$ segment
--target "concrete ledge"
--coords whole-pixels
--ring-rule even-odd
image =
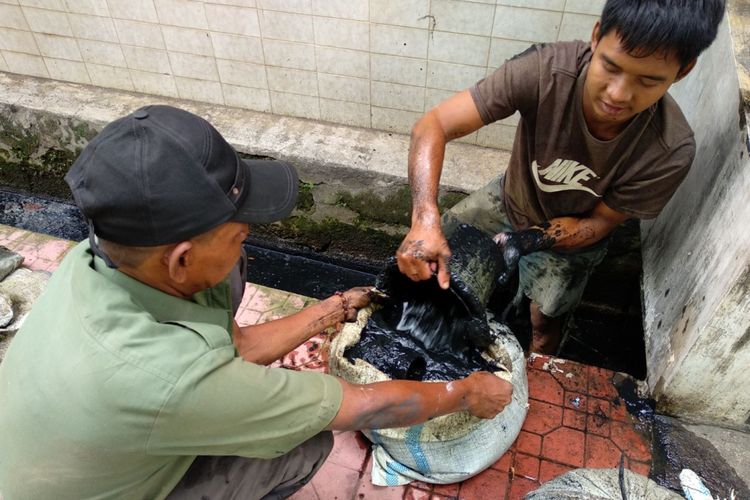
[[[400,179],[406,178],[409,137],[404,135],[256,112],[223,106],[108,89],[0,72],[0,103],[77,119],[98,130],[111,121],[147,104],[164,103],[184,108],[206,118],[240,151],[252,155],[267,156],[292,162],[304,173],[314,174],[327,169],[344,169],[364,173],[363,182],[384,176]],[[482,186],[505,169],[510,152],[459,143],[450,143],[447,149],[442,178],[444,187],[464,191],[470,191]]]

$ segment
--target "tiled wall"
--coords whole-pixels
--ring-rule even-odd
[[[469,86],[531,43],[578,38],[587,39],[605,0],[91,0],[0,0],[0,71],[4,71],[221,104],[279,114],[325,120],[350,125],[407,133],[420,114],[451,94]],[[467,142],[508,149],[512,143],[514,117],[468,136]]]

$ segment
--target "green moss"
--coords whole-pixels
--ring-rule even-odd
[[[297,201],[296,208],[301,211],[308,213],[311,212],[314,207],[315,203],[313,195],[314,183],[300,181],[299,186],[299,193]]]
[[[444,213],[444,211],[448,210],[464,199],[468,196],[466,193],[455,191],[446,191],[440,198],[439,202],[440,214]]]
[[[326,218],[319,222],[305,216],[294,216],[276,224],[253,226],[253,232],[259,236],[266,237],[280,238],[293,245],[306,247],[318,252],[350,255],[365,260],[382,260],[394,254],[404,235],[390,235],[372,228],[364,224],[347,224],[332,218]]]
[[[355,194],[344,192],[338,193],[338,204],[356,212],[361,220],[384,223],[406,225],[410,225],[411,203],[410,188],[404,185],[397,188],[382,198],[369,191],[365,191]]]

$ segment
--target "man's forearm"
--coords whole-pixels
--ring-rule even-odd
[[[418,121],[412,129],[408,162],[408,174],[412,197],[412,225],[428,225],[439,223],[439,213],[437,203],[437,198],[442,167],[445,151],[446,140],[437,119],[433,113],[428,113]]]
[[[241,357],[247,361],[260,364],[268,364],[280,358],[317,334],[339,322],[344,321],[344,311],[340,297],[335,296],[318,303],[290,316],[260,324],[236,328],[234,334],[234,342]]]
[[[583,248],[594,244],[598,242],[608,235],[616,226],[609,222],[601,219],[591,218],[562,217],[555,218],[537,227],[542,230],[548,242],[552,242],[551,248],[556,250],[567,251]]]
[[[345,391],[345,400],[352,410],[342,409],[333,424],[333,428],[339,430],[378,429],[413,425],[435,417],[463,410],[468,407],[467,392],[464,381],[425,383],[398,380],[357,386],[347,384]]]

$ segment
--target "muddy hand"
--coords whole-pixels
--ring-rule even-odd
[[[399,269],[402,273],[414,281],[425,281],[436,275],[440,288],[447,289],[450,283],[450,277],[448,267],[448,263],[451,256],[451,252],[447,242],[439,226],[434,226],[427,228],[422,228],[414,226],[409,232],[399,248],[396,255]]]
[[[502,287],[508,284],[517,271],[520,259],[524,256],[536,251],[551,248],[555,243],[555,239],[546,234],[542,228],[533,227],[525,230],[513,232],[505,232],[499,233],[493,237],[494,242],[501,248],[505,267],[498,278],[498,282]]]
[[[358,287],[352,288],[340,294],[342,299],[342,305],[344,308],[345,321],[350,322],[356,320],[358,310],[370,304],[373,297],[373,287],[367,286],[369,287]]]
[[[480,418],[487,419],[493,418],[505,408],[510,402],[512,397],[513,387],[511,383],[488,372],[476,372],[461,381],[465,383],[470,384],[467,399],[467,410],[473,415]]]

